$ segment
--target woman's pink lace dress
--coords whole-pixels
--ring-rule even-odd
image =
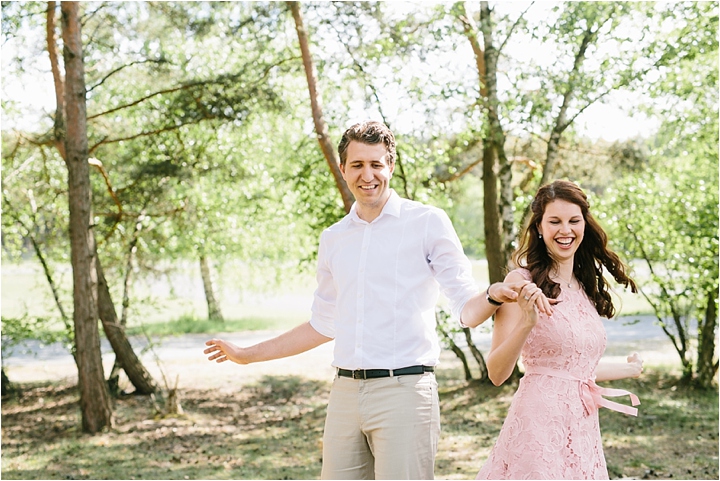
[[[602,398],[599,394],[615,396],[629,393],[619,390],[601,389],[593,382],[595,369],[606,347],[606,334],[600,317],[583,290],[564,289],[558,298],[561,302],[555,306],[553,316],[540,315],[522,350],[522,357],[526,372],[520,383],[497,441],[487,461],[478,474],[477,479],[609,479],[601,441],[597,409],[601,405],[633,414],[633,408],[612,403]],[[529,271],[517,269],[526,279],[530,279]],[[632,395],[634,405],[637,399]]]

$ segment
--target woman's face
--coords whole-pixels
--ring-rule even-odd
[[[542,219],[538,228],[551,258],[558,262],[572,260],[584,237],[585,221],[579,205],[558,199],[547,204]]]

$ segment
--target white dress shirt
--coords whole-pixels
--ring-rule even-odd
[[[441,287],[449,301],[453,317],[459,320],[464,304],[479,291],[472,276],[472,269],[449,218],[441,209],[401,198],[391,189],[389,198],[380,215],[369,223],[358,217],[355,204],[348,215],[322,233],[318,255],[317,284],[312,309],[311,326],[321,334],[335,339],[333,366],[346,369],[396,369],[413,365],[436,365],[439,361],[440,347],[435,328],[435,308]]]

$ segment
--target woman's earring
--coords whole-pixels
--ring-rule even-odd
[[[538,236],[541,240],[542,238],[542,234],[539,234]]]

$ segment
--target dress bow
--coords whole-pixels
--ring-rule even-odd
[[[589,415],[597,411],[601,406],[615,411],[630,415],[637,416],[638,412],[637,408],[629,406],[605,399],[603,396],[612,397],[616,397],[628,395],[631,400],[632,406],[640,405],[640,401],[636,395],[626,390],[621,389],[603,388],[597,385],[594,378],[586,379],[581,379],[574,376],[567,372],[541,366],[532,366],[526,370],[526,374],[539,374],[562,378],[579,382],[580,395],[586,414]]]
[[[605,399],[603,396],[610,397],[616,397],[628,395],[631,400],[632,406],[640,405],[640,401],[636,395],[626,390],[607,388],[603,388],[597,385],[593,379],[580,380],[580,392],[582,401],[587,414],[590,415],[601,407],[603,407],[630,415],[637,416],[638,410],[637,408],[629,406]]]

